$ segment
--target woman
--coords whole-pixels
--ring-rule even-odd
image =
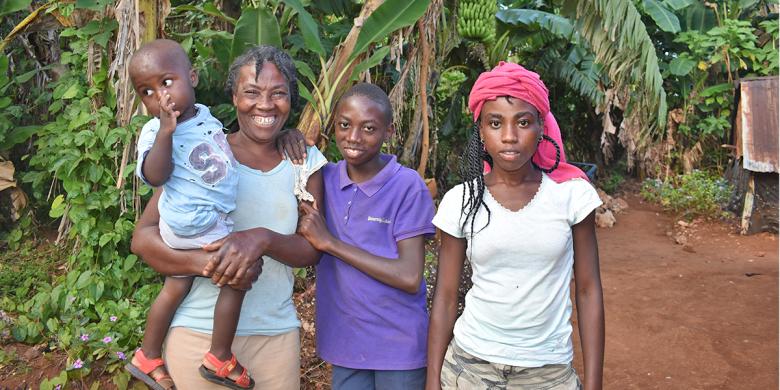
[[[573,356],[571,316],[570,281],[574,274],[579,327],[585,366],[585,390],[601,389],[604,345],[604,317],[593,211],[602,202],[582,171],[566,162],[558,128],[550,109],[548,92],[538,75],[516,64],[502,62],[493,70],[480,75],[469,96],[469,108],[474,114],[475,126],[463,159],[463,182],[445,194],[433,222],[441,233],[438,272],[429,329],[427,389],[485,389],[492,388],[577,390],[581,384],[571,364]],[[456,322],[458,289],[462,267],[467,256],[473,268],[473,286],[467,294],[464,313]],[[491,165],[491,172],[483,176],[483,159]]]
[[[298,98],[295,68],[289,56],[279,49],[269,46],[257,46],[250,49],[234,61],[229,71],[227,87],[236,108],[239,130],[226,138],[238,163],[239,181],[236,208],[230,215],[234,222],[234,232],[222,240],[196,251],[179,251],[168,248],[159,237],[157,204],[159,192],[153,196],[137,224],[132,243],[132,251],[140,256],[158,272],[168,275],[203,275],[212,279],[196,278],[189,293],[177,310],[166,340],[164,357],[170,374],[179,389],[223,389],[195,374],[201,365],[213,370],[210,362],[200,360],[209,347],[215,305],[220,286],[227,284],[247,291],[232,349],[254,378],[257,388],[299,389],[299,321],[291,298],[293,286],[292,267],[302,267],[315,264],[321,255],[303,238],[295,234],[298,217],[298,205],[294,194],[295,172],[291,163],[277,151],[276,140]],[[318,204],[322,204],[323,195],[321,173],[317,170],[327,161],[316,148],[307,148],[306,171],[313,172],[305,186]],[[240,367],[235,367],[227,377],[235,380],[241,372]]]

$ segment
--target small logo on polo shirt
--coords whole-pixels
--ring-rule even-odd
[[[391,220],[379,217],[375,217],[369,216],[367,217],[367,221],[372,222],[377,222],[386,224],[390,224],[392,222]]]

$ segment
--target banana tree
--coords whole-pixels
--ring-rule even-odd
[[[336,49],[331,57],[327,61],[322,53],[318,52],[321,69],[321,74],[317,78],[309,67],[301,62],[297,62],[299,72],[308,79],[312,86],[310,91],[304,84],[300,85],[301,94],[308,102],[301,116],[298,127],[312,144],[317,141],[324,126],[328,124],[335,97],[346,89],[351,82],[361,73],[380,63],[390,52],[389,45],[381,47],[365,60],[361,60],[372,44],[382,41],[395,31],[413,24],[421,17],[428,7],[430,0],[369,0],[364,3],[361,11],[347,37]]]

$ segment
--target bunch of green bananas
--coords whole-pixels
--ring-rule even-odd
[[[459,4],[459,9],[457,25],[459,34],[463,37],[484,42],[491,42],[495,39],[496,29],[496,22],[495,15],[497,11],[497,0],[461,0]]]
[[[436,90],[436,95],[439,100],[443,101],[451,98],[456,93],[460,86],[468,78],[465,74],[459,70],[455,69],[449,69],[442,72]]]

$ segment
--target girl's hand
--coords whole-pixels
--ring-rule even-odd
[[[277,138],[277,150],[284,156],[288,156],[293,163],[299,165],[304,163],[306,158],[306,141],[301,131],[295,128],[291,129],[286,129],[281,132]]]
[[[172,134],[175,130],[177,123],[177,119],[181,113],[175,109],[175,102],[172,102],[169,93],[166,91],[159,94],[160,116],[160,131]]]
[[[297,232],[309,241],[314,248],[320,251],[326,251],[329,242],[333,241],[333,237],[330,233],[325,222],[316,207],[316,201],[313,206],[305,202],[301,202],[299,208],[302,214],[300,218]]]
[[[262,256],[265,252],[268,244],[264,229],[260,228],[242,231],[233,232],[226,237],[203,247],[206,252],[214,252],[208,264],[203,271],[204,276],[210,275],[213,283],[220,287],[226,284],[246,286],[247,280],[251,286],[251,279],[259,276],[259,272],[252,276],[251,268],[262,264]]]

